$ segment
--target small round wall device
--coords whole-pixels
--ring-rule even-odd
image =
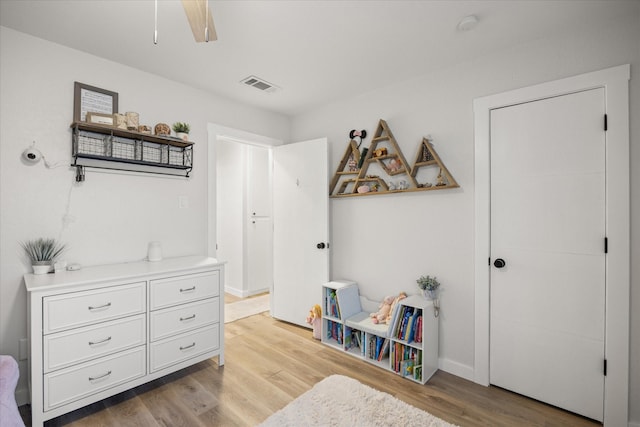
[[[33,147],[31,147],[22,152],[22,156],[24,160],[30,163],[34,164],[38,162],[42,159],[42,155],[40,151]]]

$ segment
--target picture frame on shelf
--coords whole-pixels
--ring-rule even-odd
[[[86,121],[87,123],[103,125],[108,126],[115,126],[114,114],[108,114],[92,112],[86,112]]]
[[[86,121],[88,112],[110,115],[118,113],[118,93],[78,82],[74,82],[74,114],[73,118],[74,122]]]

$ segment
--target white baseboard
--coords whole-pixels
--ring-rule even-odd
[[[471,366],[465,365],[458,362],[455,362],[449,359],[442,359],[442,358],[438,360],[439,369],[470,381],[474,381],[474,375],[475,377],[474,368]]]
[[[248,296],[248,291],[231,287],[229,286],[225,286],[225,292],[237,297],[244,298]]]
[[[256,290],[248,291],[248,296],[252,296],[262,294],[271,292],[269,287],[266,288]]]
[[[246,290],[235,288],[229,286],[225,286],[225,292],[237,297],[244,298],[259,294],[266,293],[270,292],[270,288],[266,288],[255,290]]]

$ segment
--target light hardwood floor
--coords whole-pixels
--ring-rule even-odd
[[[47,422],[47,426],[251,426],[261,422],[327,376],[337,374],[353,377],[363,383],[390,394],[447,421],[462,426],[593,426],[599,424],[495,387],[484,387],[440,371],[424,386],[414,383],[325,346],[312,338],[310,330],[271,319],[267,312],[233,322],[225,325],[225,366],[219,367],[215,359],[208,360],[171,375]],[[29,426],[28,406],[21,408]]]

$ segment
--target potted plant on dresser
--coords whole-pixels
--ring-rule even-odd
[[[190,131],[190,126],[188,123],[180,122],[175,122],[172,127],[177,137],[181,139],[186,142],[187,140],[188,142],[188,135]]]
[[[66,248],[65,244],[56,241],[56,239],[50,238],[40,238],[20,243],[30,260],[32,265],[34,274],[47,274],[51,269],[55,261],[62,253]]]

